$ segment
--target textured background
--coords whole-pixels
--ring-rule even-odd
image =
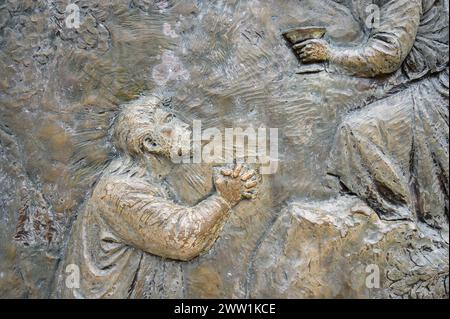
[[[67,1],[0,0],[0,297],[19,297],[40,298],[49,296],[55,270],[64,253],[64,246],[73,220],[110,153],[107,130],[119,105],[141,94],[154,91],[174,97],[175,110],[187,121],[201,118],[204,127],[267,127],[280,128],[280,168],[278,174],[265,179],[261,197],[257,202],[241,204],[235,211],[223,234],[211,252],[183,266],[186,297],[274,297],[367,296],[363,288],[354,293],[348,286],[348,274],[330,276],[337,288],[310,292],[301,290],[298,281],[293,287],[284,282],[285,290],[297,292],[285,295],[280,289],[266,291],[267,285],[260,277],[267,268],[259,248],[280,250],[283,245],[264,248],[267,236],[273,236],[272,225],[288,203],[297,200],[326,200],[330,195],[322,185],[326,159],[339,121],[345,113],[384,89],[374,81],[334,75],[325,72],[313,75],[299,75],[295,73],[299,63],[280,35],[283,30],[296,26],[322,25],[328,28],[327,37],[337,43],[350,43],[363,37],[360,27],[346,7],[327,0],[288,0],[266,1],[250,0],[182,1],[146,0],[74,1],[81,9],[81,29],[67,29],[64,22]],[[182,200],[191,205],[211,191],[210,168],[181,166],[173,179]],[[294,236],[290,245],[301,247],[303,238]],[[304,280],[305,285],[320,287],[315,283]]]

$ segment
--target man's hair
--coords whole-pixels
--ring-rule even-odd
[[[160,106],[160,102],[154,95],[149,97],[142,97],[134,101],[123,106],[113,125],[112,137],[115,147],[121,152],[128,154],[133,157],[141,155],[143,153],[142,146],[144,140],[152,130],[154,126],[154,120],[153,116],[156,109]]]

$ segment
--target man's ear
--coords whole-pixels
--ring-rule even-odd
[[[156,154],[160,153],[162,149],[160,145],[149,136],[143,140],[142,145],[143,150],[148,153],[152,153]]]

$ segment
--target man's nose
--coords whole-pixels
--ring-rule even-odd
[[[173,129],[170,127],[166,126],[162,128],[160,132],[161,132],[161,134],[167,137],[171,137],[173,132]]]

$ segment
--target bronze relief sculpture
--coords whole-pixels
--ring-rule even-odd
[[[449,172],[449,102],[448,0],[400,0],[166,1],[116,0],[109,2],[81,0],[67,9],[62,1],[9,1],[0,4],[0,244],[0,297],[73,298],[448,298]],[[201,164],[194,157],[196,120],[201,122]],[[259,156],[276,165],[277,170],[264,174]],[[218,162],[203,161],[204,152],[216,154],[220,154]],[[221,163],[220,156],[232,153],[232,162]]]

